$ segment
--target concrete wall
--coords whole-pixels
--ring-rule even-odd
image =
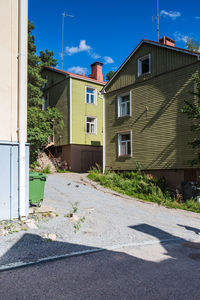
[[[15,0],[2,0],[0,3],[0,55],[1,59],[0,78],[0,140],[9,141],[18,141],[18,135],[17,131],[18,125],[18,11],[19,7],[18,6],[19,1]]]
[[[19,32],[20,0],[2,0],[0,3],[0,55],[1,59],[0,76],[0,169],[1,173],[0,178],[0,219],[7,219],[18,218],[21,214],[19,209],[21,204],[25,201],[26,211],[23,210],[23,216],[28,214],[29,198],[29,145],[26,146],[25,155],[26,159],[25,168],[21,168],[22,172],[20,173],[22,175],[21,185],[19,185],[19,163],[20,159],[19,150],[19,137],[18,133],[19,123],[19,54]],[[24,17],[23,21],[27,21],[28,17],[27,4],[29,0],[25,0],[21,8],[24,9]],[[27,102],[25,98],[25,107],[22,114],[25,118],[25,124],[26,122],[27,110],[26,108]],[[25,85],[24,94],[27,93],[27,84],[26,79],[22,81]],[[25,198],[22,192],[24,185],[25,182]],[[23,70],[26,72],[26,62]],[[24,55],[27,56],[27,51]],[[27,28],[24,29],[28,32]],[[26,177],[24,181],[24,176]]]

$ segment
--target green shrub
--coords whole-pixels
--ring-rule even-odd
[[[180,202],[172,196],[167,188],[167,184],[165,178],[156,178],[151,175],[147,175],[143,174],[139,171],[133,172],[135,171],[128,172],[118,173],[106,171],[104,175],[101,173],[99,168],[93,168],[89,173],[88,177],[104,186],[112,189],[120,193],[124,194],[147,201],[154,202],[167,207],[174,208],[178,208],[195,212],[200,212],[200,203],[193,199],[189,200],[185,202]]]

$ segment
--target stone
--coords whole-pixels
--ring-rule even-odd
[[[79,218],[77,215],[73,214],[72,218],[71,216],[70,219],[71,221],[76,222],[80,219]]]
[[[55,241],[56,239],[56,234],[52,233],[50,234],[48,234],[48,238],[52,241]]]
[[[2,228],[1,230],[0,228],[0,236],[4,236],[8,235],[8,230],[6,230]]]
[[[35,212],[40,213],[46,213],[53,212],[53,209],[51,207],[45,206],[42,205],[41,207],[37,208],[37,211]]]
[[[27,228],[34,229],[38,229],[38,228],[35,223],[35,220],[31,219],[30,219],[26,221],[29,221],[25,223],[28,225],[27,226],[29,227]]]

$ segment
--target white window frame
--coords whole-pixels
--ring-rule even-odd
[[[127,130],[129,131],[119,132],[118,135],[118,157],[132,157],[132,130]],[[121,147],[121,142],[122,144],[121,137],[123,135],[127,135],[125,134],[130,134],[130,140],[124,141],[122,142],[126,144],[127,144],[128,141],[130,141],[130,147],[131,153],[129,154],[122,155],[121,152],[122,152]]]
[[[97,103],[97,89],[95,87],[89,86],[85,86],[85,103],[87,104],[96,105]],[[87,88],[95,90],[94,91],[94,103],[91,103],[90,98],[92,97],[89,97],[89,103],[87,103],[87,92]],[[91,94],[88,93],[90,96]]]
[[[48,76],[46,74],[43,79],[47,80],[46,81],[42,86],[43,89],[47,87],[48,80]]]
[[[49,93],[45,94],[43,97],[42,110],[46,110],[49,106]],[[45,95],[47,98],[48,99],[45,99]]]
[[[148,54],[142,57],[138,58],[138,77],[148,74],[152,73],[151,72],[151,54]],[[142,61],[147,59],[148,57],[149,61],[149,71],[145,73],[142,73]]]
[[[97,118],[93,116],[86,116],[85,119],[85,130],[86,134],[93,134],[94,135],[95,134],[96,136],[97,132]],[[91,125],[92,123],[91,122],[87,122],[87,118],[91,118],[94,119],[94,123],[92,124],[94,124],[94,128],[95,128],[94,132],[91,132]],[[90,125],[89,128],[90,126],[90,132],[87,132],[87,123],[91,124]]]
[[[127,116],[131,116],[132,114],[132,91],[130,90],[129,92],[122,94],[117,97],[118,112],[116,113],[118,114],[118,118]],[[129,102],[130,104],[130,114],[127,114],[127,113],[123,115],[121,113],[121,101],[123,96],[126,96],[129,95],[129,100],[130,101],[125,102],[126,112],[127,110],[127,103]]]

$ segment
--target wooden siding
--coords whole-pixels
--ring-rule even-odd
[[[135,169],[137,162],[141,164],[143,170],[147,170],[191,168],[190,161],[194,156],[194,151],[188,143],[193,138],[190,130],[191,122],[186,115],[181,112],[181,109],[184,105],[184,100],[190,100],[196,101],[196,98],[190,93],[194,91],[195,87],[192,75],[196,72],[200,72],[200,61],[196,63],[174,71],[168,72],[145,81],[137,83],[131,86],[132,94],[132,117],[127,117],[117,118],[117,96],[120,93],[116,91],[105,96],[106,112],[106,168],[110,168],[116,170],[128,170]],[[118,133],[128,130],[132,130],[132,157],[118,157]],[[128,92],[131,88],[122,90]]]
[[[103,100],[99,97],[99,93],[102,89],[102,85],[73,78],[72,81],[72,143],[74,144],[91,145],[102,146],[103,138],[103,133],[102,135],[103,127]],[[86,116],[91,117],[95,117],[97,122],[97,134],[90,134],[86,133]],[[86,87],[96,88],[96,104],[86,104]]]
[[[56,107],[63,115],[63,117],[64,125],[62,129],[56,129],[54,138],[55,146],[58,146],[65,145],[69,143],[69,103],[69,79],[64,75],[54,72],[48,70],[44,70],[43,72],[43,76],[46,75],[48,76],[48,82],[45,89],[44,90],[44,94],[48,94],[49,100],[49,105],[52,107]]]
[[[186,54],[176,51],[164,48],[164,47],[157,46],[144,43],[135,53],[123,68],[119,72],[116,77],[111,82],[106,89],[106,92],[110,92],[127,86],[135,83],[144,81],[155,76],[169,71],[194,62],[197,61],[197,57],[192,55]],[[137,59],[144,56],[151,53],[151,73],[147,75],[138,77],[137,75],[138,71],[137,63]]]

